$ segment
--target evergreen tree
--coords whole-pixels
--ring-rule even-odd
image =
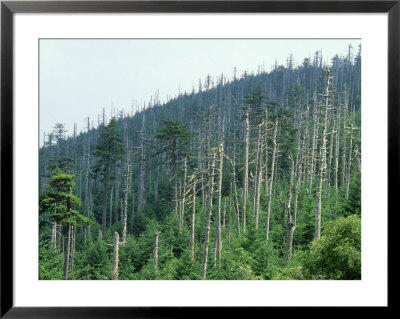
[[[48,185],[48,190],[41,200],[40,205],[42,215],[46,213],[50,214],[49,218],[56,224],[63,224],[67,226],[67,246],[64,255],[64,279],[68,280],[68,273],[69,261],[71,246],[71,226],[78,226],[80,222],[88,224],[92,222],[90,220],[80,214],[77,210],[73,209],[73,206],[80,205],[80,200],[72,191],[76,185],[74,181],[74,174],[69,174],[62,171],[57,167],[56,167]]]
[[[96,152],[94,154],[97,160],[97,161],[93,169],[95,176],[101,176],[103,183],[103,196],[102,229],[103,237],[106,233],[106,228],[107,198],[109,190],[108,190],[110,182],[115,178],[115,170],[122,160],[124,149],[122,140],[119,135],[118,124],[114,117],[112,118],[108,125],[103,127],[100,136],[100,140],[97,146]]]
[[[186,147],[190,140],[191,134],[189,130],[183,125],[176,121],[164,120],[163,123],[166,126],[155,136],[159,141],[159,148],[156,154],[165,154],[170,167],[171,167],[171,173],[174,187],[173,192],[174,212],[177,213],[178,202],[177,189],[177,173],[178,161],[181,156],[187,153],[187,149]]]

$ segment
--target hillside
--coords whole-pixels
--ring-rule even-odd
[[[192,92],[182,94],[162,105],[156,97],[139,112],[128,114],[121,110],[108,120],[103,110],[94,128],[93,119],[88,118],[86,131],[68,137],[62,123],[56,123],[53,132],[45,136],[45,145],[39,149],[40,226],[39,279],[283,279],[361,279],[360,221],[361,205],[361,53],[349,51],[348,57],[336,56],[329,65],[323,65],[320,51],[296,67],[289,56],[286,66],[276,65],[268,72],[260,68],[257,74],[235,74],[230,81],[223,75],[215,77],[206,76]]]

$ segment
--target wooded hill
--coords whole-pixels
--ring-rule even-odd
[[[47,279],[361,279],[361,269],[361,54],[349,48],[348,56],[335,56],[329,65],[323,65],[320,51],[297,66],[289,56],[286,66],[276,65],[268,72],[259,67],[257,74],[244,73],[229,80],[223,75],[212,77],[208,75],[191,93],[183,93],[161,105],[157,96],[138,112],[131,114],[116,109],[111,120],[107,119],[104,110],[97,120],[97,128],[88,117],[86,131],[68,137],[62,123],[56,123],[53,132],[44,136],[46,144],[40,150],[39,278]]]

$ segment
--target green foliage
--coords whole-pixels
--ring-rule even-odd
[[[47,170],[51,172],[53,174],[55,170],[57,167],[62,171],[66,172],[71,173],[73,168],[74,168],[74,160],[70,158],[66,157],[54,157],[49,159],[49,164],[47,168]]]
[[[119,135],[119,127],[117,121],[113,117],[107,126],[102,126],[101,128],[100,139],[97,145],[96,150],[94,154],[97,159],[95,166],[93,168],[93,172],[95,176],[101,175],[104,181],[108,181],[114,178],[115,170],[116,167],[122,159],[124,150],[123,142]]]
[[[251,254],[241,247],[237,247],[237,248],[224,252],[224,257],[221,262],[221,266],[220,269],[214,267],[210,267],[207,278],[217,280],[250,280],[259,279],[252,270],[251,265],[252,259]]]
[[[88,236],[85,249],[81,252],[76,254],[75,259],[75,264],[74,269],[71,275],[71,279],[90,280],[106,280],[110,279],[111,275],[111,259],[112,247],[108,246],[104,240],[100,237],[92,238],[92,236]]]
[[[279,256],[280,249],[274,245],[271,239],[267,246],[265,240],[264,228],[261,228],[258,232],[257,236],[254,236],[255,232],[250,233],[246,233],[246,243],[244,248],[251,253],[252,258],[250,264],[252,270],[257,278],[262,279],[271,279],[276,269],[284,265],[284,259]]]
[[[119,254],[119,279],[126,280],[134,280],[135,278],[135,274],[134,276],[135,270],[134,265],[133,256],[130,252],[136,249],[137,249],[137,243],[133,237],[134,236],[128,235],[127,234],[126,243],[120,245]]]
[[[182,255],[177,261],[176,266],[176,270],[175,277],[172,279],[181,280],[196,280],[201,279],[200,273],[201,269],[201,265],[194,260],[192,260],[189,251],[185,251]]]
[[[354,214],[360,217],[361,215],[361,171],[359,171],[353,175],[350,181],[349,192],[348,199],[345,201],[344,206],[344,211],[343,215],[346,216]]]
[[[315,105],[321,105],[326,84],[326,73],[322,66],[318,53],[313,59],[305,59],[301,66],[295,67],[290,57],[286,66],[275,65],[271,72],[254,75],[246,72],[242,78],[226,82],[208,77],[204,91],[183,94],[161,106],[156,104],[132,116],[123,117],[123,111],[106,125],[100,125],[98,129],[88,127],[87,131],[72,138],[66,138],[63,125],[58,123],[40,152],[40,232],[39,263],[40,279],[63,279],[63,253],[66,248],[66,227],[58,234],[57,249],[45,241],[51,237],[53,223],[76,225],[74,261],[70,266],[69,278],[77,280],[109,280],[111,276],[114,231],[121,234],[123,226],[120,216],[121,202],[124,198],[125,175],[123,170],[119,170],[124,152],[124,143],[130,143],[131,166],[130,191],[128,195],[128,231],[126,241],[120,244],[119,257],[119,280],[199,280],[202,268],[209,196],[209,163],[212,156],[211,150],[223,142],[225,156],[222,174],[222,206],[226,202],[226,222],[222,230],[222,252],[220,265],[215,260],[214,254],[218,172],[215,170],[207,275],[206,279],[216,280],[325,279],[359,279],[361,271],[360,259],[361,173],[357,171],[360,151],[359,130],[354,131],[352,143],[353,157],[349,191],[346,199],[346,188],[350,135],[344,133],[344,115],[348,126],[360,127],[361,121],[359,81],[360,57],[353,64],[338,56],[333,59],[334,67],[333,74],[335,87],[332,91],[333,116],[329,121],[328,132],[340,132],[338,150],[336,154],[336,135],[329,135],[327,151],[330,186],[325,179],[322,189],[322,238],[314,240],[316,193],[316,173],[320,160],[322,126],[313,122],[324,113],[322,109],[315,113]],[[297,216],[291,261],[287,262],[287,215],[282,201],[287,202],[289,198],[291,159],[296,159],[299,146],[303,165],[297,204]],[[181,197],[182,191],[174,191],[175,186],[183,183],[183,156],[187,159],[187,182],[196,169],[197,186],[194,257],[192,258],[189,237],[191,221],[191,184],[187,183],[182,233],[178,227],[179,218],[171,208]],[[239,236],[237,213],[242,224],[244,174],[244,140],[245,124],[242,117],[249,106],[249,170],[246,225],[246,233],[242,225]],[[260,133],[267,136],[261,139],[268,148],[262,159],[263,171],[258,225],[256,229],[253,204],[257,178],[257,151]],[[274,124],[278,118],[277,148],[273,189],[267,191],[264,186],[271,176]],[[142,172],[145,193],[143,206],[138,209],[139,176]],[[154,231],[159,233],[158,258],[157,269],[154,258]],[[268,246],[266,242],[266,215],[269,204],[271,208]],[[314,152],[314,173],[310,166],[314,132],[316,132],[317,148]],[[338,154],[338,190],[333,186],[335,158]],[[344,113],[345,82],[352,110]],[[232,188],[233,159],[235,163],[237,195]],[[110,190],[113,185],[112,210],[113,218],[110,222]],[[291,213],[294,207],[294,186],[292,192]],[[268,108],[268,121],[265,125],[265,108]],[[91,221],[93,225],[89,232],[85,224]],[[236,195],[240,212],[236,212]],[[73,172],[80,178],[77,185]],[[231,215],[230,230],[228,219],[229,211]],[[154,141],[145,138],[153,135]],[[124,142],[121,132],[124,126]]]
[[[330,279],[353,280],[361,279],[361,219],[355,215],[344,218],[342,217],[325,225],[321,238],[314,240],[310,246],[309,254],[306,254],[303,268],[306,277],[312,279]]]
[[[346,218],[341,217],[333,221],[326,223],[319,239],[315,239],[310,245],[308,250],[303,252],[297,252],[288,266],[280,270],[274,277],[274,279],[309,279],[313,280],[317,279],[328,280],[361,280],[361,220],[357,215],[352,215]]]
[[[149,222],[149,218],[143,213],[137,213],[134,218],[133,223],[131,227],[131,231],[134,236],[140,236],[146,229],[147,223]]]
[[[187,153],[186,146],[190,140],[192,133],[187,130],[186,126],[180,124],[179,122],[170,120],[164,120],[163,123],[166,126],[157,134],[155,136],[160,142],[159,148],[156,154],[166,153],[171,162],[175,162],[179,156]]]
[[[57,167],[55,167],[54,172],[48,185],[48,189],[45,195],[41,197],[40,206],[40,214],[46,214],[50,220],[59,223],[71,224],[72,225],[77,226],[79,221],[80,222],[88,224],[93,223],[89,219],[82,215],[76,210],[72,209],[73,205],[80,205],[80,200],[76,195],[72,194],[72,190],[75,186],[74,178],[74,174],[71,174],[63,172]]]
[[[314,236],[315,228],[314,224],[315,218],[315,195],[314,191],[308,194],[308,190],[304,185],[300,190],[298,205],[297,225],[294,237],[293,247],[296,249],[303,249],[307,248],[308,244],[313,240]]]
[[[39,280],[59,280],[63,279],[63,260],[62,256],[58,254],[57,250],[48,242],[40,238],[39,243]]]

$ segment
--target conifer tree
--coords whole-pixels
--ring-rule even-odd
[[[182,125],[178,122],[169,120],[164,120],[163,122],[165,126],[155,137],[160,141],[160,147],[156,154],[166,154],[168,163],[170,164],[173,184],[173,194],[174,212],[176,215],[178,211],[177,178],[177,173],[178,161],[181,155],[186,154],[186,146],[190,140],[191,134],[186,127]]]
[[[63,224],[67,225],[67,245],[64,256],[64,279],[68,280],[68,271],[71,246],[71,234],[72,226],[78,226],[80,222],[87,224],[92,222],[72,207],[80,204],[80,199],[74,194],[72,192],[76,185],[74,179],[75,175],[66,173],[62,171],[56,166],[53,174],[48,185],[48,190],[45,195],[41,200],[40,205],[41,214],[49,213],[50,214],[49,218],[56,224]]]
[[[100,138],[95,154],[97,161],[93,169],[95,176],[101,176],[103,183],[103,197],[102,228],[102,233],[105,237],[106,229],[107,196],[109,192],[108,188],[111,180],[115,179],[115,169],[119,166],[119,162],[122,160],[124,148],[123,147],[123,141],[119,135],[118,124],[114,117],[112,118],[108,125],[102,127]]]

